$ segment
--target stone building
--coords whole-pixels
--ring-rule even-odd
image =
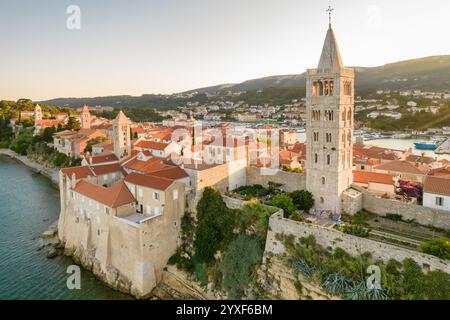
[[[313,193],[316,203],[316,209],[323,210],[328,210],[338,214],[341,212],[341,197],[343,192],[350,187],[353,181],[352,166],[353,126],[354,104],[354,69],[344,68],[333,30],[330,23],[317,69],[307,69],[306,83],[307,103],[307,170],[307,177],[306,188]]]
[[[91,127],[91,115],[89,111],[89,108],[85,105],[83,108],[81,115],[81,128],[84,129],[90,129]]]
[[[131,156],[131,125],[132,123],[130,119],[126,117],[124,113],[121,110],[113,122],[113,135],[114,153],[116,154],[117,158],[121,159],[127,156]]]

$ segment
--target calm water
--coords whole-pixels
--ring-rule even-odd
[[[81,269],[81,290],[69,290],[66,286],[67,275],[66,270],[69,265],[73,264],[71,259],[66,257],[57,257],[51,260],[46,258],[46,249],[38,250],[40,243],[40,236],[50,224],[58,219],[59,211],[59,193],[45,177],[33,173],[26,168],[10,159],[0,156],[0,299],[130,299],[130,297],[116,292],[102,284],[90,272]]]

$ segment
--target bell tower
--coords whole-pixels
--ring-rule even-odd
[[[125,116],[125,115],[121,110],[113,122],[113,140],[114,152],[118,159],[131,155],[131,120]]]
[[[352,170],[354,98],[354,69],[344,67],[331,23],[331,13],[333,9],[329,8],[330,22],[322,52],[317,69],[308,69],[306,77],[306,94],[307,116],[306,126],[307,136],[306,186],[308,191],[313,193],[315,200],[315,209],[330,211],[336,214],[341,214],[341,195],[353,182],[353,175]]]
[[[88,106],[84,105],[81,116],[81,128],[84,129],[90,129],[91,125],[91,114],[90,114]]]

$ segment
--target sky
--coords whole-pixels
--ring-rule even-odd
[[[333,26],[344,62],[348,66],[377,66],[393,62],[433,55],[450,54],[450,18],[450,0],[317,0],[313,1],[291,0],[0,0],[0,99],[30,98],[36,101],[61,97],[89,97],[113,95],[169,94],[212,85],[240,82],[261,77],[284,74],[298,74],[317,66],[328,25],[328,16],[325,11],[330,3],[335,9],[332,19]],[[80,15],[72,9],[74,4],[79,9]]]

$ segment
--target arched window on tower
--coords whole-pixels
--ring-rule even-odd
[[[318,96],[323,96],[323,92],[324,88],[323,83],[322,81],[319,81],[318,90]]]
[[[353,117],[352,116],[352,112],[351,107],[348,111],[347,115],[347,119],[350,125],[352,125],[352,121]]]
[[[326,141],[327,143],[331,143],[332,141],[332,134],[330,133],[326,133]]]
[[[331,156],[329,155],[327,155],[327,165],[331,165]]]
[[[329,95],[329,83],[328,81],[324,81],[324,95],[327,96]]]
[[[342,121],[344,121],[345,123],[346,119],[346,110],[344,107],[344,110],[342,112]]]
[[[330,96],[334,96],[334,81],[330,81]]]
[[[315,163],[318,163],[318,156],[317,152],[314,156],[314,159]]]
[[[312,96],[318,96],[318,82],[316,81],[313,82],[312,91]]]
[[[322,177],[322,185],[325,185],[326,183],[326,178],[324,177]]]

